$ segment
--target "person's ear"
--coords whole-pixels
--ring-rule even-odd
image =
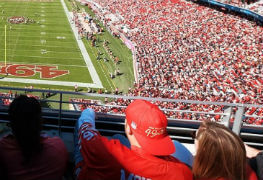
[[[129,135],[132,135],[133,134],[131,129],[129,125],[127,123],[127,126],[128,130],[127,128]]]
[[[125,120],[125,130],[128,135],[132,135],[133,134],[128,123],[127,122],[126,118]]]

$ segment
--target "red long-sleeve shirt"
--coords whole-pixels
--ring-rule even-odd
[[[78,179],[90,179],[94,180],[99,179],[127,179],[131,180],[135,179],[150,180],[148,179],[157,180],[165,179],[182,180],[188,180],[192,179],[192,174],[189,168],[184,164],[175,158],[171,156],[160,157],[156,157],[143,151],[142,149],[132,146],[130,149],[123,145],[117,140],[114,139],[110,140],[108,138],[101,136],[97,130],[93,129],[91,125],[87,123],[83,123],[79,130],[80,150],[83,157],[84,161],[80,163],[81,169]]]

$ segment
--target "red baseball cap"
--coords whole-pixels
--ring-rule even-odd
[[[155,105],[147,101],[143,100],[136,100],[129,105],[126,110],[126,120],[138,142],[142,148],[144,150],[151,154],[160,156],[169,155],[175,152],[175,148],[173,143],[170,137],[169,137],[166,129],[167,125],[167,119],[163,112]]]

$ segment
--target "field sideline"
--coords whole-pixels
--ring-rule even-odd
[[[32,0],[28,1],[14,0],[6,0],[0,2],[0,65],[0,85],[17,86],[23,87],[31,85],[28,81],[35,82],[34,87],[39,88],[66,89],[71,90],[75,83],[84,90],[88,87],[95,87],[91,76],[70,26],[62,6],[59,0],[48,1],[46,0],[40,1]],[[82,38],[82,40],[87,50],[104,88],[110,91],[114,91],[117,87],[122,91],[126,91],[133,83],[133,73],[131,52],[123,45],[121,41],[112,37],[108,32],[104,32],[99,38],[98,47],[92,47],[89,42]],[[102,62],[96,60],[97,51],[104,52],[104,57],[108,56],[102,45],[104,39],[108,40],[113,51],[120,57],[122,62],[118,65],[123,75],[119,76],[114,79],[109,78],[109,73],[114,71],[117,67],[111,62]],[[7,25],[7,66],[5,67],[4,61],[5,47],[4,25]],[[27,23],[13,24],[9,22],[25,18]],[[69,0],[64,0],[69,8],[71,8]],[[52,83],[37,84],[39,81]],[[16,82],[12,81],[14,78],[19,80]],[[118,52],[120,50],[123,52]]]

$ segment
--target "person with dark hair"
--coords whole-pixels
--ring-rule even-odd
[[[215,123],[217,122],[204,121],[200,126],[194,137],[195,141],[196,151],[196,155],[194,159],[192,171],[196,180],[257,180],[257,177],[254,171],[253,172],[247,162],[246,157],[246,153],[244,144],[240,137],[235,134],[228,128],[221,124]]]
[[[110,139],[101,135],[95,128],[95,112],[91,109],[84,110],[81,115],[76,124],[75,135],[75,154],[76,173],[77,179],[89,179],[93,180],[114,179],[119,179],[123,180],[127,179],[162,180],[167,180],[171,179],[176,180],[192,180],[193,176],[189,168],[183,163],[171,155],[175,152],[176,148],[167,132],[167,119],[163,112],[156,105],[144,100],[135,100],[126,108],[125,133],[128,139],[114,139]]]
[[[28,97],[24,95],[20,95],[10,104],[8,112],[10,118],[10,122],[12,133],[4,137],[0,141],[0,179],[11,179],[18,180],[22,179],[33,180],[35,179],[40,180],[57,180],[61,179],[65,171],[67,162],[68,154],[65,146],[62,140],[57,137],[50,138],[41,134],[42,127],[41,110],[41,105],[34,97]]]

